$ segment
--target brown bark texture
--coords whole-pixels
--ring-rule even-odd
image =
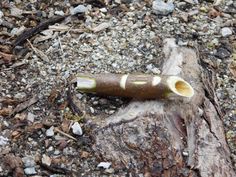
[[[144,176],[163,176],[167,177],[182,176],[198,176],[207,177],[211,176],[220,177],[225,177],[236,176],[232,166],[229,149],[226,141],[220,112],[214,92],[214,88],[211,83],[211,78],[206,69],[199,65],[200,62],[195,50],[183,47],[177,46],[174,39],[165,39],[163,49],[166,58],[163,60],[162,71],[162,75],[177,75],[188,81],[193,87],[195,91],[195,95],[191,98],[186,98],[178,97],[173,99],[163,100],[131,101],[128,106],[120,109],[116,114],[111,116],[104,120],[93,120],[94,127],[93,132],[95,142],[93,148],[99,158],[103,161],[108,161],[112,162],[112,167],[117,171],[125,169],[130,176],[137,176],[142,174]]]

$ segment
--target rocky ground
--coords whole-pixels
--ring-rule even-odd
[[[126,105],[130,100],[111,97],[100,97],[75,92],[68,89],[68,82],[69,78],[79,72],[96,73],[141,73],[160,74],[160,60],[163,56],[162,48],[164,38],[174,37],[179,45],[193,48],[197,51],[203,66],[213,69],[215,78],[213,87],[223,113],[223,119],[225,126],[226,137],[232,153],[232,160],[236,163],[236,51],[236,3],[232,0],[225,1],[218,0],[214,1],[208,0],[203,1],[191,0],[180,1],[176,0],[172,3],[165,3],[159,0],[153,1],[124,0],[104,1],[94,0],[52,1],[17,0],[12,2],[5,0],[0,2],[0,156],[0,176],[21,176],[25,175],[46,176],[85,176],[114,175],[118,173],[110,163],[94,155],[92,150],[93,140],[86,123],[93,119],[104,119]],[[55,16],[66,17],[49,25],[44,29],[27,36],[27,40],[19,40],[24,30],[37,28],[39,23],[50,19],[55,19]],[[79,110],[73,109],[72,98],[80,99]]]

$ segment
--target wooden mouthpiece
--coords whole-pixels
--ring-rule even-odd
[[[177,76],[156,76],[140,74],[94,74],[96,75],[79,74],[76,78],[72,80],[73,83],[76,82],[76,87],[78,91],[89,93],[95,93],[99,95],[115,96],[135,98],[144,99],[149,99],[164,98],[168,97],[172,95],[176,95],[184,97],[191,97],[194,95],[194,91],[190,84],[181,78]]]

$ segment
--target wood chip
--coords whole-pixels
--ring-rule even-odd
[[[104,30],[110,27],[112,25],[110,23],[106,22],[100,24],[99,25],[92,29],[92,31],[96,33],[97,32],[103,31]]]
[[[15,59],[14,55],[1,52],[0,53],[0,61],[2,59],[5,63],[9,63],[13,61]]]
[[[229,66],[229,69],[233,76],[236,81],[236,61],[232,61]]]
[[[49,59],[46,54],[43,54],[45,53],[40,50],[34,47],[28,39],[27,40],[27,41],[31,47],[34,51],[36,55],[44,61],[49,62]]]
[[[57,16],[59,17],[54,17],[46,21],[41,23],[35,27],[28,30],[24,32],[20,35],[18,36],[13,45],[14,47],[18,45],[21,45],[28,39],[42,31],[48,28],[49,25],[52,25],[59,22],[63,21],[67,16]]]

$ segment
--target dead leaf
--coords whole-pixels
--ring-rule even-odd
[[[39,122],[36,122],[32,125],[27,126],[27,132],[31,132],[30,133],[36,132],[44,127],[44,125],[43,124]]]
[[[58,149],[62,150],[68,145],[68,141],[66,140],[59,140],[57,144],[58,146],[59,144]]]
[[[9,105],[14,105],[19,104],[19,101],[11,98],[5,97],[7,98],[0,98],[0,102],[4,105],[8,106]]]
[[[22,114],[16,114],[14,118],[19,120],[22,121],[26,119],[26,114],[24,113],[20,113]]]
[[[81,151],[80,153],[80,157],[83,158],[88,158],[90,154],[89,152],[85,151]]]
[[[216,17],[221,15],[221,12],[217,11],[215,8],[211,8],[208,14],[208,16],[212,19],[216,18]]]
[[[51,104],[55,103],[55,101],[59,95],[59,91],[57,89],[53,88],[50,93],[49,97],[48,98],[49,103]]]
[[[0,45],[0,51],[6,53],[11,53],[11,48],[9,46],[5,45]]]
[[[233,76],[236,81],[236,61],[232,61],[229,66],[229,69]]]
[[[0,61],[2,59],[5,63],[9,63],[13,61],[15,59],[14,55],[1,52],[0,53]]]
[[[8,154],[10,155],[6,155],[4,159],[4,164],[8,170],[12,171],[13,172],[13,176],[16,177],[23,177],[24,175],[23,167],[23,163],[20,157],[18,157],[12,154]]]
[[[61,128],[63,132],[68,133],[70,129],[70,127],[71,121],[67,119],[64,119],[61,125]]]
[[[16,140],[21,136],[22,132],[15,130],[17,131],[13,131],[11,135],[13,141]]]
[[[4,117],[9,116],[11,114],[12,110],[12,108],[2,108],[4,109],[0,109],[0,115]]]
[[[38,97],[36,96],[35,96],[30,99],[18,105],[17,106],[13,111],[10,116],[13,116],[18,113],[24,110],[30,106],[34,104],[38,101]]]
[[[28,42],[31,47],[37,56],[43,60],[44,61],[49,62],[49,59],[46,54],[45,54],[40,50],[34,47],[28,39],[27,40]]]

